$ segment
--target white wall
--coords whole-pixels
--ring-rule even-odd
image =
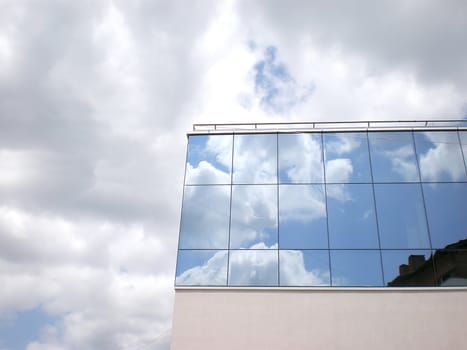
[[[188,349],[239,350],[252,349],[257,350],[266,349],[270,350],[317,349],[467,349],[467,288],[409,289],[350,289],[304,290],[246,290],[229,288],[206,290],[176,290],[172,336],[172,350]]]

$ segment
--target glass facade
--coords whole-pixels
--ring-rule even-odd
[[[175,286],[260,286],[271,287],[362,286],[381,287],[404,286],[467,286],[467,132],[463,130],[423,131],[368,131],[356,132],[310,132],[189,135]]]

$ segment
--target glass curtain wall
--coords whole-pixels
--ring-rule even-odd
[[[176,276],[176,286],[264,286],[288,287],[339,286],[467,286],[467,131],[394,131],[189,135]]]

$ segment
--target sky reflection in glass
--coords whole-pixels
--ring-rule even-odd
[[[383,284],[381,265],[380,250],[331,250],[331,260],[332,282],[332,286],[382,286]]]
[[[269,249],[274,246],[277,248],[278,239],[277,214],[277,185],[234,185],[232,189],[232,208],[231,219],[230,242],[230,248],[244,248]]]
[[[232,157],[232,149],[233,135],[214,135],[210,136],[198,135],[193,136],[189,136],[188,147],[185,184],[230,184]]]
[[[279,250],[280,272],[280,286],[330,286],[329,260],[329,255],[327,250]]]
[[[386,249],[430,249],[430,244],[426,225],[426,221],[420,185],[418,184],[375,184],[375,194],[381,244],[381,248]]]
[[[234,286],[278,286],[278,250],[231,250],[229,262],[229,285]]]
[[[227,281],[227,262],[228,250],[222,250],[218,251],[214,250],[179,250],[177,262],[176,281],[176,285],[219,285],[217,286],[226,285]]]
[[[230,186],[222,185],[214,186],[186,186],[184,192],[184,196],[182,208],[182,215],[180,231],[180,240],[179,245],[181,249],[224,249],[228,248],[230,209]]]
[[[233,183],[238,184],[266,184],[277,183],[277,134],[255,134],[253,135],[235,135],[234,140],[233,171]]]
[[[467,183],[440,183],[436,184],[423,184],[423,188],[425,199],[427,213],[432,245],[434,249],[443,248],[451,244],[456,243],[460,240],[467,239],[467,212],[466,208],[467,198]]]
[[[460,181],[467,181],[465,166],[459,142],[455,132],[420,132],[415,134],[416,147],[420,166],[422,181],[427,182]]]
[[[281,249],[314,248],[328,248],[328,243],[326,223],[326,209],[324,189],[324,185],[279,185],[279,244]]]
[[[362,184],[333,184],[327,185],[328,203],[328,221],[330,245],[330,249],[371,248],[375,249],[379,248],[378,235],[375,215],[372,185]]]
[[[324,144],[326,183],[345,183],[352,182],[357,183],[362,182],[366,183],[371,182],[371,178],[368,149],[368,142],[366,133],[332,133],[328,134],[324,134]]]
[[[305,134],[279,134],[279,177],[280,183],[323,183],[323,171],[322,148],[321,134]]]
[[[371,161],[373,173],[373,182],[419,182],[419,176],[413,141],[412,132],[371,132],[368,134],[370,146]]]

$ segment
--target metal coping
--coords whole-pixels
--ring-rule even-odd
[[[193,134],[254,133],[283,132],[289,132],[310,131],[319,132],[342,131],[382,130],[428,130],[467,129],[467,119],[440,119],[438,120],[408,120],[386,121],[379,120],[365,121],[327,121],[305,122],[275,122],[253,123],[231,123],[223,124],[213,123],[193,124],[193,130],[186,133],[189,135]]]

